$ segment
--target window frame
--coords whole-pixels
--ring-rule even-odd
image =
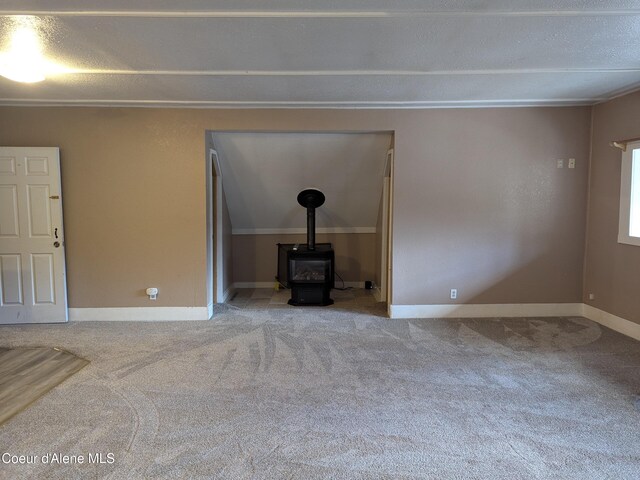
[[[640,236],[630,236],[630,230],[631,226],[630,224],[632,207],[631,202],[633,193],[637,196],[639,192],[634,192],[635,188],[640,189],[640,175],[635,181],[635,185],[631,185],[634,180],[633,175],[634,151],[638,151],[638,156],[635,161],[640,162],[640,141],[628,142],[626,148],[622,153],[621,177],[620,188],[620,205],[619,218],[618,243],[640,246]],[[636,170],[640,170],[640,166],[636,166]]]

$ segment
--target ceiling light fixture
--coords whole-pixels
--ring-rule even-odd
[[[22,17],[16,22],[17,24],[11,36],[8,51],[0,52],[0,75],[17,82],[28,83],[35,83],[45,80],[47,75],[64,72],[68,70],[48,60],[42,55],[41,43],[32,17]]]

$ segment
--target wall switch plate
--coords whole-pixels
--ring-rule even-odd
[[[574,169],[575,167],[576,162],[575,158],[569,158],[568,161],[568,168],[570,169]]]
[[[457,289],[451,289],[450,292],[450,298],[453,299],[457,299]]]
[[[564,160],[562,159],[558,159],[557,162],[557,168],[561,169],[562,167],[563,169],[564,164]]]

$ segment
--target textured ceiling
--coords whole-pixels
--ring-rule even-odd
[[[331,134],[299,133],[213,133],[213,143],[218,153],[224,191],[231,219],[233,233],[293,233],[306,231],[306,210],[297,203],[296,198],[299,192],[306,188],[317,188],[326,195],[326,203],[316,211],[318,232],[322,230],[370,233],[375,231],[381,197],[386,158],[391,141],[391,133]]]
[[[312,107],[410,107],[592,104],[640,86],[640,3],[636,0],[555,0],[471,0],[454,2],[431,0],[317,0],[137,1],[3,0],[0,7],[0,47],[5,48],[15,14],[37,15],[47,55],[73,69],[75,73],[55,76],[40,84],[21,85],[0,77],[0,104],[51,104]]]

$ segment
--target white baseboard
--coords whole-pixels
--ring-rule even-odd
[[[617,316],[591,306],[586,304],[582,304],[583,308],[583,316],[604,326],[635,339],[640,341],[640,324],[632,322],[623,318]]]
[[[540,317],[563,316],[583,316],[582,303],[563,303],[561,304],[454,304],[432,305],[390,305],[389,312],[391,318],[472,318],[495,317]]]
[[[210,318],[209,311],[209,307],[118,307],[114,308],[69,308],[69,320],[78,322],[83,321],[174,321],[207,320]],[[213,304],[210,309],[213,310]]]

